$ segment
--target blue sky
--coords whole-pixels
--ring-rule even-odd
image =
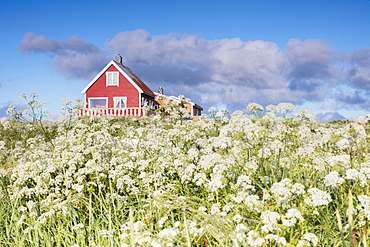
[[[82,98],[81,91],[100,70],[119,52],[124,58],[124,63],[139,75],[154,92],[162,85],[167,95],[184,95],[205,108],[205,114],[210,106],[225,106],[230,112],[245,108],[250,101],[264,105],[289,102],[301,109],[309,108],[318,114],[320,121],[343,117],[351,119],[370,113],[370,0],[327,1],[323,0],[301,1],[296,0],[236,1],[141,1],[47,0],[16,0],[0,2],[0,29],[3,33],[0,44],[0,117],[4,115],[9,104],[17,104],[20,109],[24,102],[18,98],[19,94],[35,92],[39,95],[39,100],[45,101],[54,118],[58,116],[62,98],[72,99]]]

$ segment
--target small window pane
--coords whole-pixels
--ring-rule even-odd
[[[126,106],[126,98],[115,98],[115,103],[114,101],[115,108],[125,108]]]
[[[117,83],[118,81],[118,73],[114,73],[113,76],[113,84],[115,85],[119,84]]]
[[[111,85],[112,83],[112,74],[110,73],[107,74],[108,78],[108,85]]]
[[[109,85],[118,85],[118,72],[106,72],[106,81],[107,79],[106,84]]]
[[[106,108],[106,99],[90,99],[90,108]]]

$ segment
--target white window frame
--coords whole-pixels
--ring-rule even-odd
[[[104,99],[106,104],[105,103],[105,107],[99,107],[102,108],[108,108],[108,98],[106,97],[89,97],[88,100],[88,108],[94,108],[92,107],[91,106],[91,100],[98,99]]]
[[[141,107],[145,107],[146,105],[144,104],[148,103],[149,104],[148,100],[144,97],[141,97]]]
[[[106,72],[106,86],[119,86],[119,72],[115,71],[110,71]]]
[[[114,108],[127,108],[127,97],[113,97],[114,104]],[[120,106],[118,107],[116,107],[116,101],[119,100],[119,102]],[[124,107],[122,107],[121,102],[122,99],[124,102]]]

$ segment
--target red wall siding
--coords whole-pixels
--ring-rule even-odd
[[[114,106],[113,97],[127,97],[127,107],[139,107],[139,92],[120,72],[119,77],[119,86],[112,86],[106,87],[106,74],[104,73],[86,92],[86,102],[87,104],[90,97],[108,97],[108,108],[113,108]],[[119,71],[112,65],[106,71]]]

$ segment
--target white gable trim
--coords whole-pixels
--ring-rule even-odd
[[[131,83],[139,92],[139,93],[143,93],[143,91],[128,75],[118,66],[114,60],[111,60],[100,72],[100,73],[93,78],[90,82],[81,92],[82,94],[86,94],[87,90],[105,73],[108,68],[112,65]]]

